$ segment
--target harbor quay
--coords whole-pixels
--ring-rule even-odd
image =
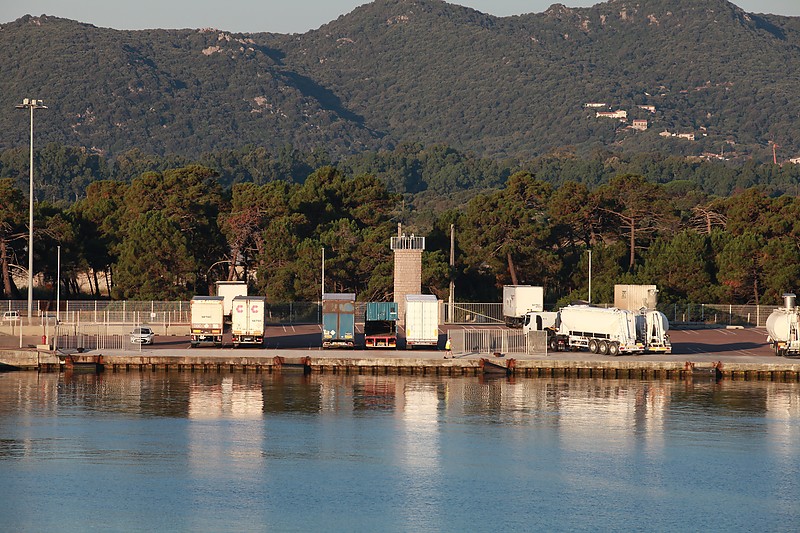
[[[252,348],[212,347],[188,348],[188,339],[180,337],[161,337],[151,346],[135,346],[113,349],[66,352],[30,347],[9,347],[10,338],[0,339],[0,370],[147,372],[159,371],[192,372],[284,372],[362,374],[398,374],[451,376],[472,375],[528,377],[568,376],[622,379],[730,379],[800,381],[800,358],[775,356],[769,349],[763,329],[749,328],[737,330],[672,330],[673,353],[607,356],[578,351],[545,352],[532,354],[474,353],[442,350],[331,349],[309,346]],[[308,331],[293,332],[301,339],[309,338]],[[292,344],[284,339],[284,346]]]

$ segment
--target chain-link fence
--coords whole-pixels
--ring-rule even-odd
[[[59,321],[63,323],[78,324],[128,324],[132,325],[146,323],[164,326],[188,324],[190,320],[190,301],[115,301],[93,300],[65,300],[60,303]],[[709,324],[753,326],[764,326],[769,315],[779,305],[744,305],[680,303],[676,304],[659,304],[658,309],[665,314],[672,324],[704,323]],[[504,322],[501,303],[455,303],[441,302],[441,322],[445,324],[484,325],[500,324]],[[321,322],[321,304],[317,302],[291,302],[267,304],[267,324],[312,324]],[[17,311],[24,317],[27,313],[27,300],[0,300],[0,312]],[[38,300],[33,302],[36,318],[46,315],[54,317],[56,313],[54,301]],[[366,302],[357,302],[355,313],[357,323],[363,321]],[[608,307],[608,303],[598,305]]]
[[[695,323],[765,327],[768,316],[779,306],[773,305],[737,305],[715,304],[698,304],[687,303],[683,304],[658,304],[658,309],[666,315],[671,324],[691,324]]]

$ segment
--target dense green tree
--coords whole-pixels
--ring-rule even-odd
[[[191,297],[196,274],[196,260],[192,257],[188,239],[177,221],[162,211],[154,211],[142,213],[127,223],[125,236],[119,247],[120,253],[115,273],[112,297],[122,299],[164,300],[185,299]]]
[[[25,229],[22,224],[26,217],[27,210],[25,205],[25,201],[22,191],[15,187],[12,178],[0,179],[0,274],[2,278],[3,295],[8,298],[20,296],[13,280],[10,267],[14,265],[18,265],[22,256],[22,238],[25,233]]]
[[[77,226],[77,232],[79,236],[80,256],[79,264],[84,265],[90,283],[91,291],[96,297],[102,293],[110,294],[112,282],[111,270],[118,257],[118,245],[122,239],[121,224],[125,194],[128,188],[126,183],[108,180],[94,182],[87,187],[85,197],[72,205],[69,210]],[[98,276],[101,272],[105,276],[105,289],[101,288]]]
[[[552,249],[551,234],[546,208],[551,192],[551,186],[526,173],[519,173],[511,176],[506,189],[477,197],[467,206],[464,231],[459,239],[473,262],[491,262],[497,275],[498,284],[506,284],[508,279],[511,284],[534,283],[540,284],[550,282],[557,269],[557,262]]]
[[[600,199],[598,210],[619,222],[616,226],[610,219],[606,225],[612,232],[627,237],[629,252],[628,271],[632,272],[636,264],[636,249],[640,246],[646,247],[650,238],[660,230],[669,230],[677,222],[674,210],[661,186],[646,180],[643,176],[626,174],[615,177],[607,184],[599,188],[596,193]]]
[[[179,227],[184,236],[193,270],[192,282],[206,281],[206,287],[191,286],[190,289],[202,292],[214,289],[208,277],[210,267],[231,254],[226,248],[221,229],[217,222],[219,214],[226,209],[220,185],[215,181],[216,173],[204,167],[193,165],[186,167],[167,170],[162,173],[149,172],[133,180],[126,192],[124,200],[123,231],[127,234],[127,225],[138,221],[140,215],[158,210]]]
[[[763,274],[762,267],[765,257],[765,241],[763,237],[754,231],[745,231],[738,235],[730,237],[719,255],[718,263],[720,268],[719,278],[728,301],[742,301],[758,305],[763,288]]]
[[[714,290],[716,283],[714,276],[713,254],[711,249],[710,236],[700,234],[690,230],[684,230],[671,237],[658,237],[644,255],[644,264],[637,276],[643,283],[658,284],[660,301],[671,301],[710,302],[717,301],[718,295]]]

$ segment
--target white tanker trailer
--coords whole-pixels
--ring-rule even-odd
[[[638,324],[640,328],[638,332],[640,336],[644,341],[646,353],[671,353],[671,344],[668,333],[669,329],[669,322],[666,315],[656,310],[648,310],[637,316]]]
[[[561,348],[576,349],[587,349],[593,353],[604,355],[617,355],[623,353],[643,353],[645,349],[644,343],[637,340],[637,315],[631,311],[614,308],[602,308],[585,305],[571,305],[560,309],[556,322],[556,331],[549,341],[550,350],[557,350]]]
[[[768,333],[767,340],[777,356],[795,355],[800,353],[800,340],[798,332],[798,310],[796,306],[796,294],[788,293],[783,295],[785,304],[783,308],[779,308],[774,310],[767,319],[766,324],[766,328]]]
[[[550,350],[555,351],[563,349],[586,349],[594,353],[615,356],[621,354],[661,352],[659,353],[672,353],[668,334],[669,324],[664,313],[654,310],[637,312],[615,308],[602,308],[585,305],[571,305],[561,309],[558,313],[548,344]]]

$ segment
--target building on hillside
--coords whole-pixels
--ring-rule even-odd
[[[612,118],[622,120],[622,121],[627,120],[627,111],[623,110],[619,110],[615,111],[600,111],[596,112],[596,118]]]
[[[679,138],[686,139],[691,141],[695,141],[695,133],[681,133],[676,135]]]
[[[634,119],[632,122],[631,128],[635,130],[642,131],[644,131],[648,129],[648,121],[643,119]]]
[[[637,107],[644,110],[648,111],[651,113],[655,113],[656,111],[656,107],[653,105],[638,105]]]
[[[589,102],[584,104],[585,109],[586,108],[603,108],[608,107],[606,103],[596,102]]]

